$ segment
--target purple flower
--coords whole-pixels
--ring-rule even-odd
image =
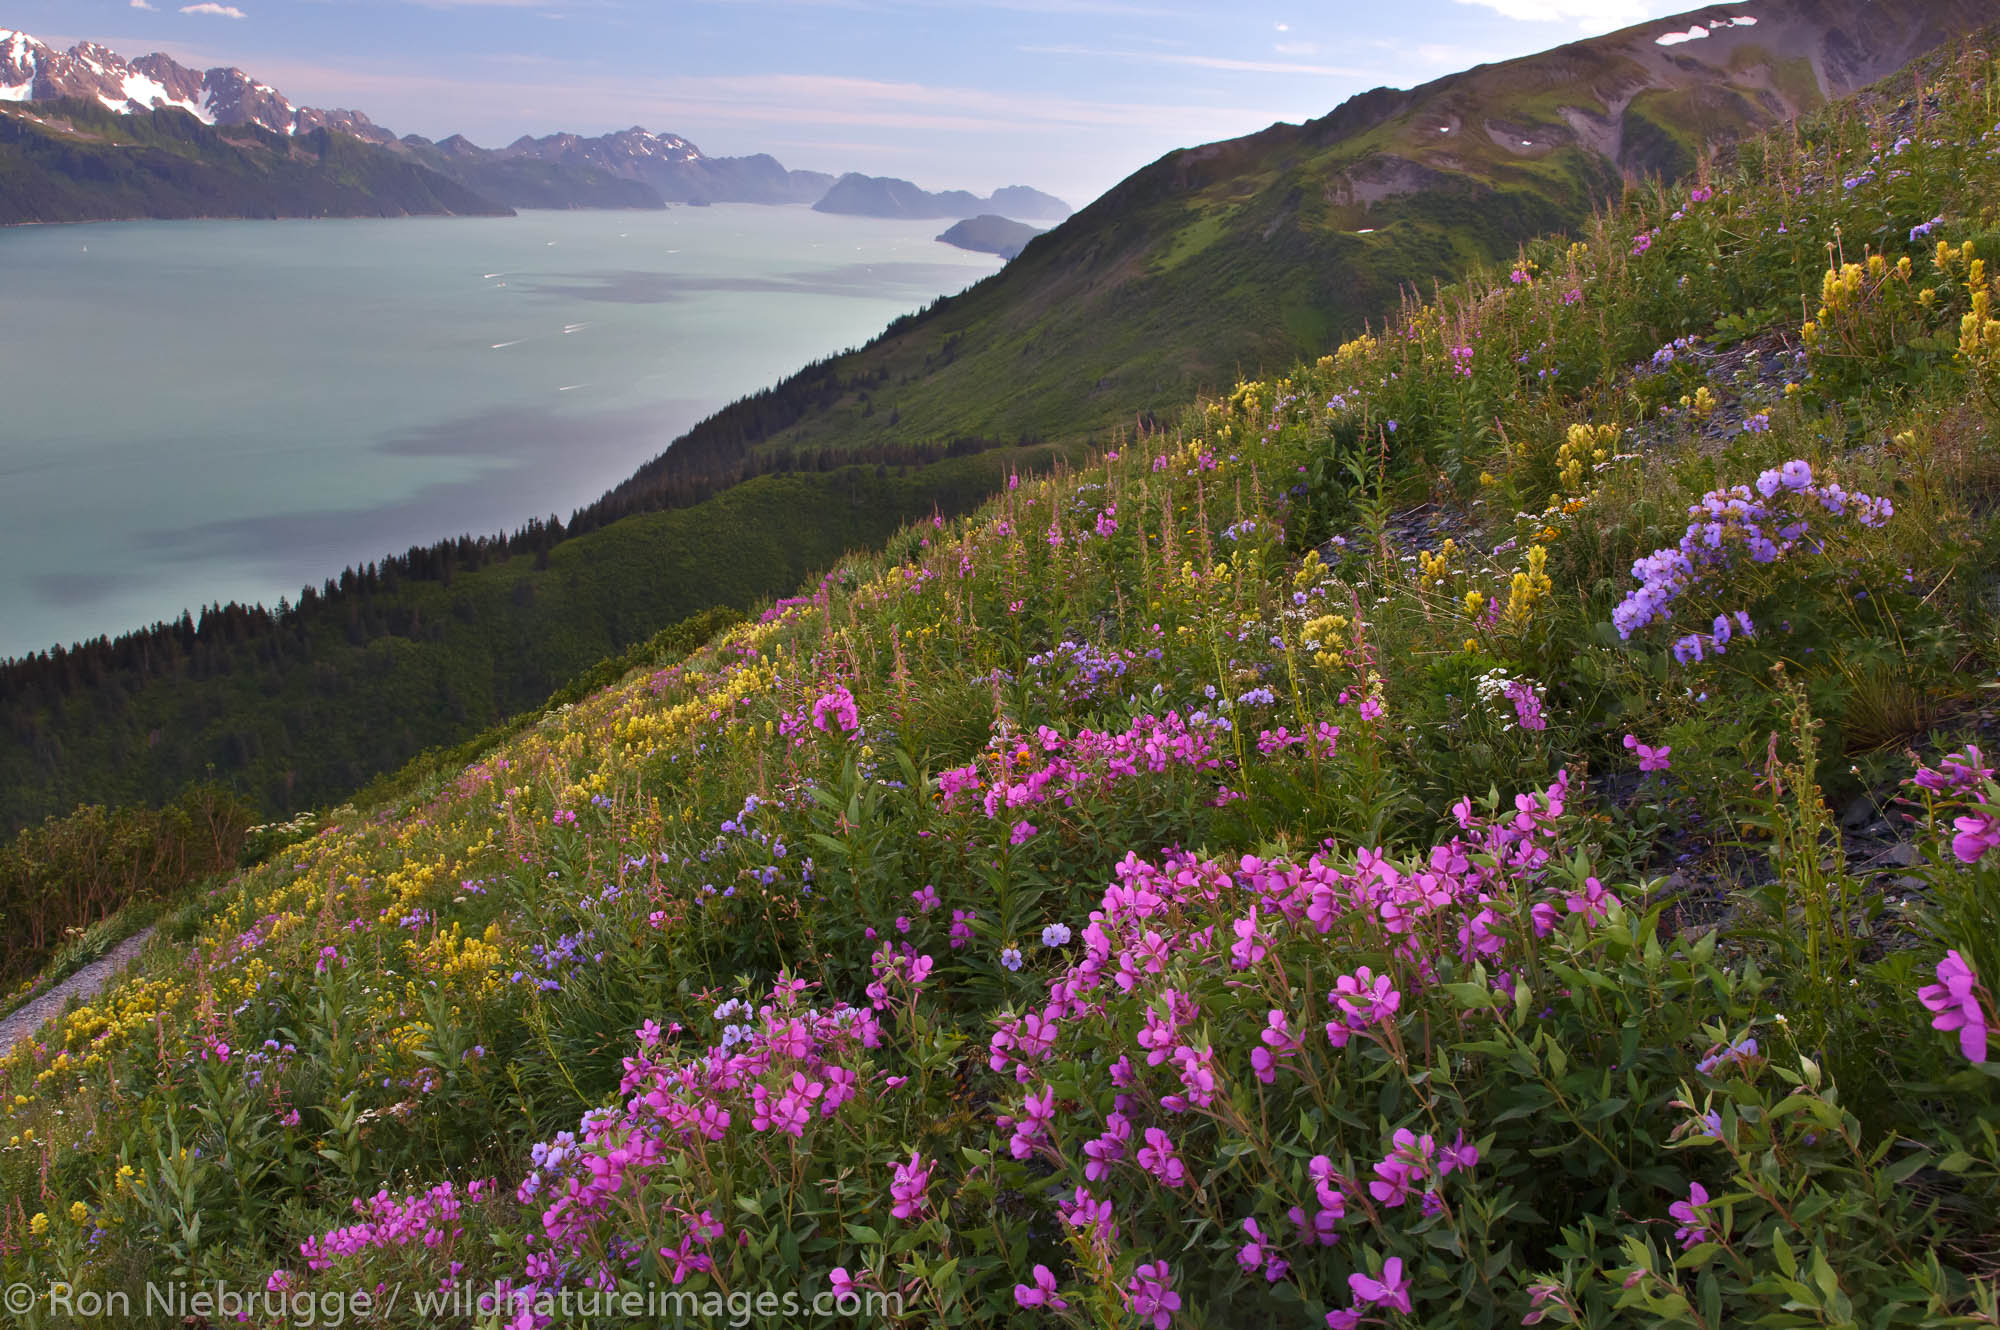
[[[929,1177],[929,1167],[918,1151],[914,1150],[908,1162],[896,1164],[890,1191],[893,1199],[892,1214],[899,1219],[919,1218],[927,1207],[926,1191]]]
[[[1979,809],[1969,815],[1957,817],[1954,822],[1956,830],[1952,844],[1954,854],[1962,863],[1976,863],[1989,851],[2000,844],[2000,817],[1984,809]]]
[[[1760,1056],[1759,1044],[1753,1036],[1746,1038],[1710,1054],[1696,1063],[1696,1070],[1703,1075],[1713,1074],[1717,1069],[1727,1066],[1740,1066]]]
[[[1033,1267],[1034,1285],[1016,1284],[1014,1294],[1019,1307],[1046,1307],[1052,1310],[1065,1310],[1068,1305],[1066,1301],[1056,1295],[1056,1281],[1053,1273],[1046,1265],[1038,1264]]]
[[[1986,1062],[1990,1021],[1980,998],[1978,977],[1961,953],[1954,949],[1949,951],[1937,967],[1938,983],[1921,988],[1918,993],[1919,1002],[1935,1014],[1932,1024],[1936,1030],[1959,1032],[1961,1050],[1967,1061]]]
[[[1144,1133],[1144,1142],[1137,1154],[1138,1164],[1169,1188],[1178,1188],[1187,1182],[1186,1166],[1178,1157],[1170,1137],[1161,1129],[1148,1127]]]
[[[1634,752],[1639,757],[1639,767],[1642,772],[1664,771],[1670,769],[1671,746],[1666,745],[1652,746],[1640,742],[1635,735],[1628,733],[1623,740],[1625,748]]]
[[[1604,889],[1600,881],[1594,877],[1587,877],[1582,893],[1568,895],[1566,903],[1571,914],[1583,914],[1587,925],[1594,927],[1606,917],[1609,908],[1618,906],[1620,902],[1616,896]]]
[[[1168,1263],[1163,1260],[1138,1265],[1126,1286],[1128,1308],[1142,1319],[1150,1318],[1155,1330],[1166,1330],[1172,1319],[1172,1313],[1180,1309],[1182,1300],[1171,1288],[1172,1272]]]
[[[1690,1199],[1673,1203],[1669,1208],[1669,1215],[1680,1224],[1674,1235],[1687,1249],[1709,1240],[1710,1234],[1707,1226],[1707,1218],[1700,1210],[1709,1202],[1709,1195],[1699,1182],[1690,1183]]]
[[[1357,1272],[1349,1276],[1350,1288],[1357,1304],[1387,1306],[1409,1315],[1412,1309],[1409,1293],[1410,1281],[1404,1277],[1402,1259],[1392,1257],[1384,1262],[1380,1278],[1372,1278]]]

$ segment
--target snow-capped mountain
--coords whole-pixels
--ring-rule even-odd
[[[294,107],[280,92],[234,68],[191,69],[158,52],[129,61],[97,43],[83,42],[62,52],[20,31],[0,29],[0,101],[25,102],[71,97],[95,100],[120,113],[169,107],[183,110],[210,124],[226,126],[252,124],[287,135],[324,127],[379,144],[393,143],[395,137],[357,110]]]
[[[787,168],[768,154],[712,158],[682,136],[637,127],[591,138],[569,133],[521,138],[503,148],[486,150],[456,134],[438,143],[414,135],[400,139],[358,110],[295,107],[282,93],[235,68],[192,69],[159,52],[130,60],[92,41],[58,50],[24,32],[0,28],[0,104],[73,98],[92,100],[121,115],[176,108],[218,128],[251,125],[289,136],[324,128],[379,145],[500,203],[524,207],[658,207],[665,203],[821,204],[837,181],[835,175]],[[1060,219],[1069,211],[1060,201],[1017,186],[999,192],[989,201],[961,191],[935,197],[900,181],[887,181],[926,203],[923,210],[873,211],[882,216],[968,217],[980,212]],[[837,204],[822,211],[871,212],[872,208]]]
[[[788,170],[766,153],[743,157],[710,157],[682,136],[636,127],[592,138],[564,132],[540,138],[522,137],[499,152],[509,158],[525,157],[575,167],[588,167],[647,185],[668,202],[811,203],[823,196],[835,178],[822,172]]]

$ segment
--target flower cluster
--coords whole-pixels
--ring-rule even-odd
[[[1720,582],[1744,559],[1761,566],[1776,563],[1798,550],[1820,551],[1824,542],[1814,534],[1812,504],[1835,518],[1849,518],[1865,527],[1878,527],[1894,514],[1890,500],[1844,490],[1837,481],[1816,481],[1809,462],[1794,460],[1760,474],[1754,489],[1744,485],[1711,491],[1689,509],[1691,520],[1678,546],[1659,549],[1633,563],[1632,574],[1641,583],[1613,610],[1613,623],[1622,638],[1673,617],[1673,603],[1699,584]],[[1734,637],[1755,635],[1755,625],[1746,612],[1718,614],[1707,632],[1688,633],[1674,642],[1675,657],[1687,664],[1724,651]]]

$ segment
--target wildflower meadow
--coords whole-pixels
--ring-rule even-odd
[[[773,1322],[935,1326],[2000,1326],[2000,705],[2000,325],[1991,309],[2000,256],[2000,66],[1968,46],[1709,165],[1687,190],[1636,189],[1586,227],[1402,308],[1310,365],[1237,385],[1173,423],[1007,486],[971,516],[920,522],[737,625],[546,714],[467,765],[415,767],[376,806],[339,808],[169,915],[131,973],[0,1058],[0,1281],[111,1292],[176,1278],[269,1292],[243,1324],[282,1325],[284,1297],[375,1290],[380,1324],[424,1325],[413,1294],[470,1291],[447,1323],[540,1330],[580,1291],[832,1295]],[[45,1301],[14,1324],[66,1324]]]

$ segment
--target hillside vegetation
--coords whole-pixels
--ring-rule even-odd
[[[829,518],[814,501],[774,502],[828,484],[819,474],[852,463],[912,468],[995,448],[1108,441],[1114,431],[1158,427],[1203,388],[1321,353],[1394,307],[1402,291],[1506,255],[1532,233],[1578,224],[1629,178],[1684,176],[1710,149],[1883,76],[1984,10],[1972,0],[1918,0],[1885,26],[1879,5],[1858,0],[1764,4],[1756,27],[1719,27],[1707,40],[1662,48],[1663,21],[1460,74],[1408,91],[1377,89],[1312,122],[1167,155],[1028,247],[999,274],[894,324],[867,347],[828,359],[714,414],[564,525],[520,531],[507,541],[447,541],[329,581],[296,617],[219,605],[204,623],[168,624],[0,668],[0,830],[90,799],[159,803],[212,769],[274,818],[335,797],[427,745],[457,742],[540,698],[571,673],[701,608],[784,591],[791,582],[732,572],[742,550],[782,549]],[[805,479],[754,485],[724,523],[730,541],[674,579],[643,576],[624,557],[646,539],[599,533],[632,516],[688,507],[775,472]],[[969,503],[968,475],[1000,476],[1005,456],[975,470],[960,461],[911,481],[847,536],[872,542],[931,502]],[[514,602],[514,572],[484,573],[479,593],[460,589],[464,573],[526,549],[562,564],[580,587],[552,621],[544,601]],[[810,557],[762,569],[789,579],[836,551],[822,541]],[[674,531],[715,530],[713,514],[658,521]],[[428,633],[449,639],[442,653],[390,645]]]
[[[100,640],[56,659],[30,659],[0,671],[0,830],[10,831],[82,803],[159,804],[207,775],[226,781],[268,817],[326,805],[428,748],[451,745],[539,703],[566,681],[671,624],[714,606],[744,607],[787,590],[852,549],[875,547],[904,522],[935,512],[962,514],[997,488],[1009,467],[1047,468],[1050,449],[1004,450],[918,468],[851,468],[758,477],[692,507],[645,514],[567,541],[560,525],[534,524],[509,542],[464,542],[419,550],[349,574],[274,614],[231,605],[111,643]]]
[[[378,1324],[710,1323],[723,1316],[935,1325],[1993,1325],[2000,1316],[2000,1068],[1990,1036],[2000,964],[2000,790],[1981,750],[1995,669],[2000,113],[1990,46],[1965,48],[1745,150],[1686,190],[1643,197],[1462,282],[1282,377],[1246,381],[1160,432],[1004,491],[967,517],[919,522],[684,657],[653,661],[456,769],[414,773],[393,801],[353,810],[182,910],[126,980],[0,1060],[1,1279],[108,1293],[166,1277],[226,1281],[250,1325],[369,1290]],[[45,1299],[16,1323],[60,1323]]]
[[[62,100],[0,106],[0,225],[125,219],[230,217],[277,218],[397,216],[414,214],[511,215],[511,211],[455,181],[375,145],[321,128],[291,138],[253,125],[213,127],[176,108],[122,115],[91,100]]]

